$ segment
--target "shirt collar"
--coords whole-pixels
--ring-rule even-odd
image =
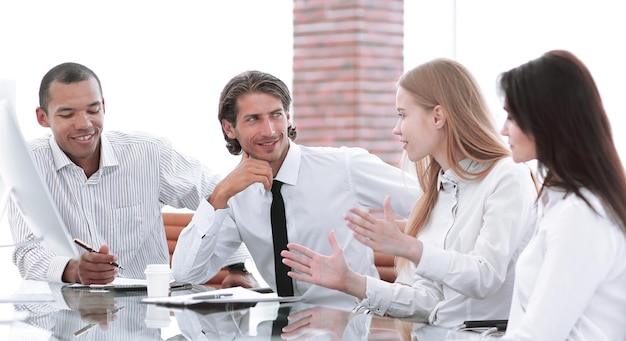
[[[286,156],[275,178],[285,184],[294,185],[297,183],[301,161],[301,150],[300,146],[289,139],[289,148]]]
[[[102,168],[114,166],[118,166],[119,163],[112,146],[105,134],[101,134],[100,141],[101,139],[101,154],[100,167]]]
[[[548,187],[543,187],[542,193],[539,201],[544,208],[550,206],[552,206],[558,202],[566,198],[570,193],[568,193],[562,188],[554,186]]]
[[[67,156],[60,148],[56,142],[53,135],[49,135],[49,143],[52,153],[54,166],[56,171],[58,171],[68,165],[73,164],[71,160]]]
[[[457,175],[452,168],[445,171],[442,170],[439,172],[437,182],[437,190],[439,191],[446,188],[451,185],[455,186],[465,181]],[[484,166],[479,163],[471,161],[468,157],[459,162],[459,166],[463,169],[470,172],[476,172]]]
[[[112,147],[107,137],[102,133],[100,136],[101,155],[100,164],[100,168],[111,166],[115,166],[119,164]],[[53,135],[50,135],[49,139],[49,143],[51,148],[55,170],[58,171],[63,168],[69,165],[74,164],[69,158],[61,149],[56,142]]]

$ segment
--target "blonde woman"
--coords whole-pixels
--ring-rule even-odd
[[[393,132],[399,139],[409,160],[416,163],[416,170],[423,193],[406,222],[394,221],[390,203],[393,198],[387,197],[384,202],[384,219],[354,208],[344,217],[357,240],[377,251],[396,256],[397,280],[391,283],[356,273],[349,268],[332,232],[328,235],[333,254],[323,255],[295,243],[288,244],[290,251],[283,251],[284,263],[293,268],[290,277],[352,294],[358,299],[359,309],[366,309],[377,314],[408,318],[445,327],[453,327],[466,320],[507,319],[511,299],[516,259],[530,237],[535,218],[534,211],[537,192],[531,172],[527,166],[514,163],[493,122],[482,94],[475,80],[465,67],[452,60],[436,59],[408,71],[399,79],[396,100],[398,120]]]

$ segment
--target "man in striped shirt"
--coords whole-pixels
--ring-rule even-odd
[[[161,213],[164,205],[195,210],[200,202],[210,195],[220,179],[219,175],[196,160],[175,151],[167,140],[142,133],[103,132],[105,108],[100,81],[95,73],[85,66],[74,63],[65,63],[52,68],[42,79],[39,95],[40,105],[35,111],[40,125],[51,129],[52,134],[29,142],[36,164],[39,168],[71,236],[80,239],[93,246],[97,252],[83,252],[78,260],[53,253],[39,243],[27,243],[35,238],[15,205],[11,204],[8,218],[16,245],[13,260],[23,278],[43,281],[92,284],[110,283],[115,277],[144,278],[145,265],[153,263],[169,263],[169,254]],[[225,279],[232,285],[257,286],[253,276],[244,271],[234,271],[231,278]],[[244,245],[226,264],[241,263],[250,257]],[[113,267],[112,261],[124,266],[123,270]]]

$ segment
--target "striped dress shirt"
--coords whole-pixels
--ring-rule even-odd
[[[169,254],[162,219],[162,208],[166,205],[178,208],[196,209],[200,201],[209,196],[221,178],[218,174],[194,159],[175,151],[168,140],[143,133],[131,134],[111,131],[101,135],[101,156],[99,170],[88,179],[82,169],[71,161],[59,147],[52,136],[43,137],[29,142],[36,164],[69,231],[71,237],[79,238],[97,249],[103,244],[108,244],[111,253],[118,255],[118,263],[126,268],[118,273],[120,277],[135,278],[145,278],[144,271],[148,263],[169,263]],[[39,242],[15,247],[13,261],[24,279],[60,282],[69,257],[56,254],[46,249]],[[16,244],[35,238],[20,213],[12,202],[9,211],[8,219]],[[248,251],[243,247],[226,264],[244,261]],[[79,253],[85,252],[77,246]]]

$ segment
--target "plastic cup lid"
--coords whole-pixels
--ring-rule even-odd
[[[169,264],[148,264],[146,267],[145,272],[151,272],[166,273],[170,273],[171,271]]]

